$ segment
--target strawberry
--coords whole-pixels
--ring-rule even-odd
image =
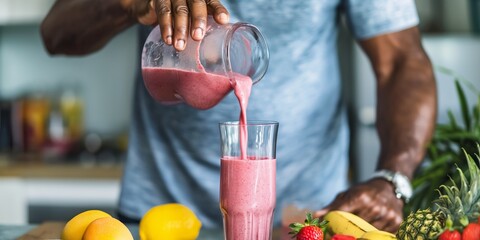
[[[479,240],[480,238],[480,224],[476,223],[470,223],[463,229],[462,238],[462,240]]]
[[[296,236],[296,239],[299,240],[323,240],[324,235],[322,230],[319,228],[315,226],[305,226],[300,230]]]
[[[332,238],[331,240],[356,240],[356,238],[352,236],[347,235],[335,234]]]
[[[438,240],[462,240],[462,237],[460,233],[456,230],[450,231],[452,230],[446,230],[439,236]]]
[[[292,239],[296,237],[297,240],[323,240],[324,238],[324,234],[326,227],[327,221],[324,221],[320,222],[319,218],[312,218],[312,214],[311,213],[307,213],[306,218],[304,224],[298,223],[293,223],[289,225],[292,231],[288,233],[293,235]]]

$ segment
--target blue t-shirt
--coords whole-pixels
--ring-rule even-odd
[[[367,39],[378,35],[405,29],[419,24],[414,0],[306,0],[302,1],[280,0],[223,0],[230,13],[232,22],[241,21],[255,24],[267,39],[271,55],[268,73],[253,88],[247,112],[249,120],[274,120],[280,123],[277,147],[277,203],[275,213],[275,224],[280,223],[282,209],[286,203],[305,202],[311,207],[318,209],[330,203],[339,192],[347,189],[348,151],[349,135],[345,106],[341,96],[341,85],[336,45],[339,19],[342,14],[346,15],[351,29],[357,39]],[[204,111],[194,109],[184,104],[165,106],[155,102],[148,93],[140,76],[136,83],[129,148],[122,185],[119,210],[124,215],[139,219],[152,207],[159,204],[174,202],[185,204],[196,213],[206,228],[222,227],[222,218],[219,207],[220,141],[218,123],[229,120],[238,120],[239,108],[237,99],[231,94],[215,107]]]

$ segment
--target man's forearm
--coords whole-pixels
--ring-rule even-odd
[[[49,53],[54,54],[60,54],[79,55],[91,53],[101,48],[114,36],[134,24],[135,20],[128,11],[121,5],[120,0],[58,0],[54,5],[42,23],[41,28],[41,33],[45,46]]]
[[[420,52],[419,54],[403,58],[395,64],[392,73],[384,79],[379,79],[378,84],[377,128],[381,144],[381,150],[379,159],[378,168],[399,171],[412,179],[415,170],[421,162],[424,157],[426,147],[430,140],[435,126],[436,112],[436,87],[431,64],[426,55]]]

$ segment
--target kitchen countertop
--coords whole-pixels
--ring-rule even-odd
[[[83,164],[79,162],[69,162],[65,161],[55,162],[48,162],[37,159],[18,159],[2,156],[4,157],[0,157],[0,177],[38,178],[59,179],[71,178],[74,179],[120,179],[123,172],[123,165],[119,163],[106,165],[95,164]]]
[[[36,225],[12,226],[0,225],[0,240],[13,240],[18,238],[36,227]],[[208,230],[202,229],[199,235],[198,240],[223,240],[223,235],[222,230]],[[138,234],[138,225],[127,225],[127,226],[131,232],[135,239],[139,239]]]
[[[34,228],[38,225],[15,225],[11,226],[5,225],[0,225],[0,240],[12,240],[16,239]],[[202,228],[199,235],[198,240],[223,240],[223,230],[219,229],[213,230],[208,230]],[[135,239],[139,239],[138,234],[138,225],[127,225]],[[280,236],[279,230],[274,230],[274,234],[273,239],[280,239],[279,234]]]

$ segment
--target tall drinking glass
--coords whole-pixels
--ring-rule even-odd
[[[269,121],[250,121],[245,125],[241,125],[237,122],[228,122],[220,123],[221,147],[221,168],[220,191],[220,208],[222,212],[224,221],[224,235],[226,240],[272,240],[273,217],[276,201],[276,141],[279,122]],[[246,139],[240,137],[242,128],[247,130],[248,135]],[[241,145],[246,147],[247,157],[242,157]],[[245,145],[242,141],[247,141]]]

